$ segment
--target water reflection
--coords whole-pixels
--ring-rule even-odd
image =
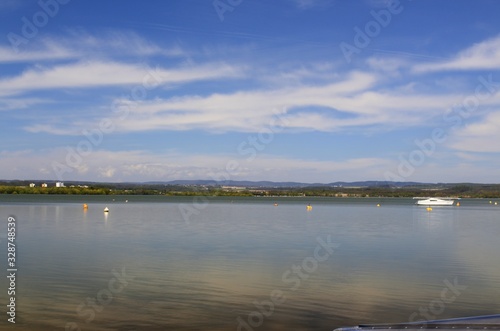
[[[75,323],[84,330],[237,330],[238,318],[247,322],[251,312],[259,312],[259,304],[270,300],[273,291],[280,290],[287,300],[266,311],[260,330],[329,330],[344,325],[405,321],[438,298],[446,282],[456,280],[468,288],[441,312],[439,318],[496,313],[500,307],[495,293],[500,289],[500,263],[495,254],[500,248],[496,235],[500,229],[497,208],[464,202],[460,208],[434,208],[432,212],[410,204],[382,202],[380,208],[374,203],[329,203],[324,200],[312,201],[313,210],[307,211],[303,202],[279,201],[279,207],[274,207],[274,200],[257,203],[238,201],[231,203],[213,201],[186,225],[178,205],[191,203],[185,200],[173,203],[127,202],[114,202],[108,215],[102,211],[111,201],[93,201],[84,212],[81,201],[2,206],[2,216],[13,213],[19,220],[19,260],[20,266],[18,320],[16,327],[20,330],[64,329],[67,323]],[[326,261],[319,262],[313,273],[293,273],[309,257],[314,257],[318,237],[327,238],[340,245]],[[130,276],[129,283],[104,306],[97,295],[108,289],[114,271],[124,269]],[[288,271],[300,279],[300,285],[293,289],[293,283],[283,275]],[[87,300],[95,300],[96,305],[93,309]],[[2,278],[0,285],[5,289],[6,281]],[[95,317],[87,322],[93,310]]]

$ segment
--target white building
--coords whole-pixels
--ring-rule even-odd
[[[42,184],[41,185],[42,188],[46,188],[49,186],[45,183],[44,183]]]
[[[55,186],[56,184],[56,187],[65,187],[63,182],[56,182]]]
[[[30,183],[29,186],[31,188],[35,187],[36,186],[35,183]]]

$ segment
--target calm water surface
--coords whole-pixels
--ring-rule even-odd
[[[461,207],[435,207],[431,213],[424,207],[416,207],[412,199],[362,199],[246,198],[232,199],[210,198],[206,201],[178,198],[131,196],[127,197],[39,196],[0,196],[2,267],[7,275],[7,218],[14,215],[17,223],[16,254],[18,271],[16,281],[16,325],[7,322],[6,308],[8,283],[6,277],[0,279],[1,304],[3,308],[0,330],[264,330],[331,330],[340,326],[500,313],[500,206],[485,200],[461,200]],[[111,208],[108,216],[102,212],[105,206]],[[83,202],[90,206],[86,212],[82,207]],[[308,203],[314,208],[310,211],[305,210]]]

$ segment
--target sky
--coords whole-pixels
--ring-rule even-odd
[[[492,0],[357,0],[123,0],[119,1],[45,0],[1,0],[0,11],[0,179],[118,182],[166,181],[184,179],[292,181],[310,183],[365,180],[392,181],[500,183],[500,2]]]

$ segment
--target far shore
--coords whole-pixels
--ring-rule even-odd
[[[482,185],[478,184],[472,185],[454,185],[447,187],[430,189],[426,187],[405,187],[399,188],[382,186],[382,187],[292,187],[271,188],[261,187],[234,187],[197,185],[145,185],[135,184],[127,186],[118,183],[117,185],[99,185],[83,187],[79,186],[65,187],[39,187],[0,185],[0,194],[71,195],[146,195],[187,197],[194,196],[247,197],[321,197],[344,198],[383,198],[440,197],[475,198],[486,198],[495,199],[500,198],[500,185]]]

